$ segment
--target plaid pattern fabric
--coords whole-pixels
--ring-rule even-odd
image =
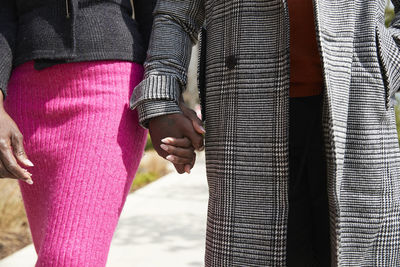
[[[201,94],[206,107],[206,153],[210,198],[209,203],[205,262],[207,267],[285,266],[287,212],[288,152],[289,30],[287,5],[283,0],[159,0],[156,8],[154,28],[146,66],[145,80],[136,89],[131,102],[133,108],[138,106],[142,123],[155,116],[176,112],[179,94],[185,89],[187,67],[189,63],[191,46],[204,22],[207,30],[207,42],[203,51],[205,66],[205,89]],[[354,1],[350,0],[315,0],[316,25],[325,77],[324,106],[324,131],[326,144],[331,222],[332,260],[335,266],[400,266],[400,157],[391,98],[400,85],[399,49],[396,43],[400,36],[398,17],[390,29],[384,28],[384,16],[385,0]],[[400,1],[393,1],[397,11],[400,6]]]

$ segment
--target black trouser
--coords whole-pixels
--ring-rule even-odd
[[[322,104],[322,99],[319,95],[314,97],[290,98],[289,159],[290,170],[289,193],[289,215],[287,249],[287,262],[289,267],[330,267],[329,215],[328,208],[326,173],[324,154],[322,132],[322,118],[321,114]]]

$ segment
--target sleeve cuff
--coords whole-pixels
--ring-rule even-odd
[[[178,81],[175,77],[171,76],[163,75],[152,75],[145,78],[135,89],[131,97],[130,104],[131,108],[134,109],[138,106],[145,102],[153,100],[171,100],[177,102],[179,98],[181,91],[181,87]]]
[[[139,122],[144,128],[148,128],[149,119],[159,116],[164,115],[178,113],[182,113],[178,105],[179,98],[181,91],[181,87],[179,82],[174,76],[164,75],[150,75],[143,80],[135,89],[130,100],[130,105],[131,109],[137,109],[139,116]]]
[[[152,118],[164,115],[173,114],[182,112],[176,102],[177,101],[165,100],[157,100],[153,101],[147,101],[143,102],[139,105],[136,107],[139,115],[139,121],[142,127],[147,128],[148,128],[149,122]]]

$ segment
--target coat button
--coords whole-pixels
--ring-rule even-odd
[[[226,67],[230,70],[234,69],[237,64],[237,57],[236,59],[235,55],[229,55],[231,56],[227,56],[225,60]]]

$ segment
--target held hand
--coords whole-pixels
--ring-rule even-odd
[[[195,131],[192,123],[184,114],[170,114],[151,119],[149,125],[149,129],[154,148],[160,156],[167,159],[173,163],[178,173],[188,172],[193,165],[195,159],[194,148],[199,150],[203,148],[203,136]],[[179,141],[179,146],[171,147],[166,138],[169,137],[173,137],[169,140]],[[163,138],[165,146],[161,147]]]
[[[0,93],[1,97],[0,102],[0,178],[20,179],[24,181],[29,184],[33,183],[31,176],[32,176],[26,169],[22,168],[19,164],[20,163],[25,167],[33,167],[32,163],[27,157],[23,145],[23,137],[16,124],[6,112],[3,107],[2,102],[2,94]]]
[[[181,147],[187,147],[191,146],[190,140],[185,137],[181,139],[169,137],[161,140],[164,144],[161,145],[161,149],[162,148],[170,154],[166,159],[177,159],[176,156],[181,156],[186,150]],[[197,133],[202,135],[206,133],[202,122],[198,117],[196,113],[185,105],[182,99],[179,105],[183,113],[192,123],[194,129]],[[195,156],[193,159],[193,163],[189,165],[187,163],[185,166],[185,172],[189,173],[195,162]],[[200,147],[199,150],[203,150],[204,147]]]
[[[196,158],[196,154],[194,153],[194,149],[190,141],[187,137],[179,138],[168,137],[161,140],[162,144],[159,146],[169,154],[166,158],[168,160],[175,164],[180,165],[184,165],[184,171],[189,174],[191,169],[194,165]]]
[[[183,113],[188,119],[192,121],[193,128],[194,128],[196,132],[202,135],[206,132],[204,128],[203,127],[203,123],[198,117],[196,113],[196,112],[189,108],[185,105],[183,100],[181,100],[179,104],[179,106]],[[202,150],[201,148],[200,150]]]

